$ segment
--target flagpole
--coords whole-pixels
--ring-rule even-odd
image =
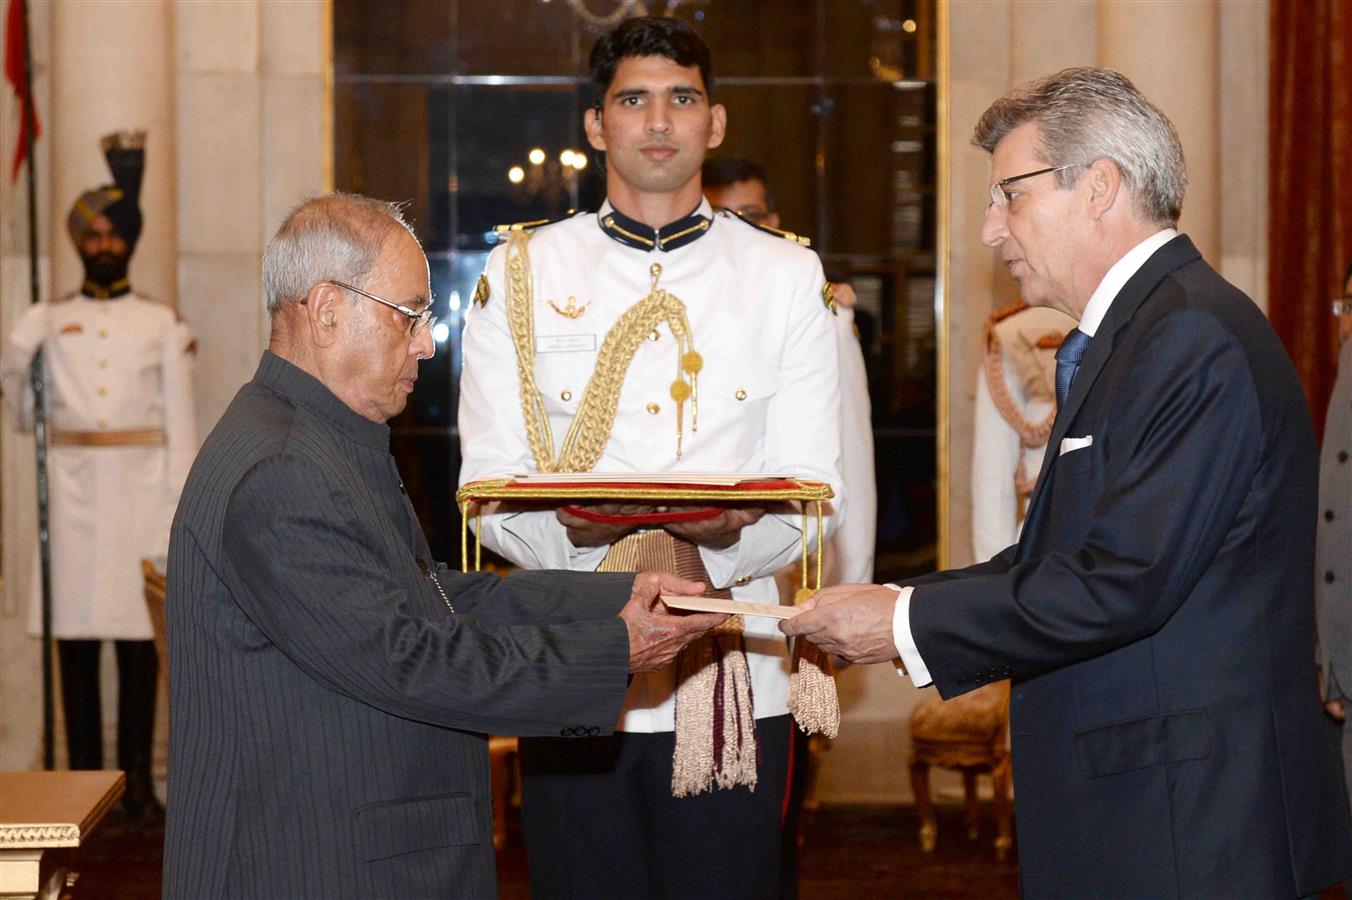
[[[36,462],[37,467],[38,515],[41,592],[41,653],[43,684],[43,764],[45,770],[54,769],[54,698],[51,626],[52,608],[47,457],[47,431],[43,354],[40,348],[32,360],[30,376],[34,397]],[[41,301],[41,291],[38,250],[36,161],[34,151],[36,124],[35,102],[33,96],[33,60],[28,0],[19,0],[22,11],[24,61],[24,100],[20,110],[26,121],[23,130],[27,162],[30,298],[32,305]]]

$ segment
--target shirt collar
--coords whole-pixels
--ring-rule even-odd
[[[1109,269],[1087,303],[1078,325],[1080,331],[1092,337],[1101,323],[1114,299],[1128,281],[1149,259],[1157,250],[1179,234],[1174,228],[1165,228],[1144,240],[1131,249]]]
[[[691,243],[707,233],[713,223],[713,210],[707,199],[702,199],[696,209],[689,214],[656,229],[629,217],[614,208],[607,199],[597,214],[598,225],[610,238],[624,245],[645,251],[671,251]]]
[[[266,349],[255,374],[254,380],[328,422],[358,443],[378,450],[389,451],[389,425],[374,422],[358,414],[336,397],[323,383],[293,364]]]

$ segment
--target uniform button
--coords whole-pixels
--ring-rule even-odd
[[[108,338],[108,333],[107,329],[100,329],[98,333],[98,338]]]
[[[743,389],[739,388],[735,393],[735,396],[738,401],[742,401],[746,399],[748,393]]]
[[[106,387],[100,386],[97,390],[97,395],[100,397],[106,397],[108,392]]]
[[[660,407],[657,403],[654,402],[647,404],[646,408],[649,413],[655,415],[660,412]]]
[[[108,359],[100,359],[97,364],[99,369],[106,369],[108,365]]]
[[[99,429],[107,429],[108,425],[107,420],[100,419],[97,424]]]
[[[572,400],[572,392],[569,390],[565,390],[560,393],[561,400],[566,402]]]
[[[660,337],[660,333],[655,329],[649,333],[648,338],[649,341],[654,342],[658,341]]]
[[[1348,452],[1344,450],[1339,452],[1337,459],[1339,463],[1345,463],[1348,458]]]
[[[1331,584],[1335,581],[1335,577],[1334,572],[1330,570],[1325,572],[1324,577],[1325,583]]]
[[[1335,516],[1333,510],[1325,510],[1324,516],[1325,520],[1330,522],[1334,520]]]
[[[742,586],[748,584],[752,580],[751,576],[743,576],[735,580],[735,584],[738,586]]]

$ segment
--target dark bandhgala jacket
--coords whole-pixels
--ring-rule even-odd
[[[628,597],[633,577],[542,571],[511,576],[463,575],[433,561],[389,451],[389,429],[358,416],[310,375],[266,352],[253,381],[241,389],[194,463],[173,526],[169,563],[168,630],[171,667],[170,781],[164,876],[165,897],[491,897],[496,891],[486,734],[567,736],[606,733],[617,720],[627,684],[628,636],[617,613]]]
[[[1308,409],[1292,365],[1259,309],[1205,263],[1182,235],[1158,250],[1120,291],[1092,339],[1057,420],[1020,542],[988,563],[922,580],[913,595],[909,616],[916,644],[942,695],[948,698],[1001,678],[1012,678],[1011,726],[1022,886],[1027,897],[1296,897],[1313,893],[1352,873],[1348,800],[1316,690],[1312,587],[1317,453]]]

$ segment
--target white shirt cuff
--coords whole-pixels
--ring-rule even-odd
[[[920,655],[912,634],[909,622],[909,609],[913,590],[911,586],[903,587],[893,584],[885,585],[899,592],[895,606],[893,618],[893,638],[901,663],[898,667],[898,674],[910,677],[915,687],[925,687],[932,683],[928,669]]]

